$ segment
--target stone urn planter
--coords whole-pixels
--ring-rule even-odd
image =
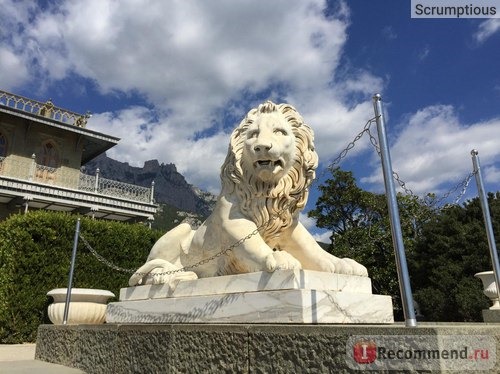
[[[500,301],[498,297],[497,288],[496,286],[494,272],[492,271],[486,271],[475,274],[475,277],[481,279],[484,288],[483,293],[492,301],[493,305],[488,309],[492,310],[496,310],[496,309],[500,310]]]
[[[71,297],[68,314],[67,324],[101,324],[105,322],[105,316],[108,298],[109,299],[115,296],[112,292],[106,290],[81,288],[71,288]],[[58,288],[50,291],[46,294],[54,299],[53,303],[48,306],[48,316],[53,324],[63,324],[64,312],[66,301],[67,288]]]

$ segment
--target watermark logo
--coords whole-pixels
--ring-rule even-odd
[[[372,341],[367,341],[361,340],[353,344],[353,357],[356,362],[362,364],[366,364],[373,363],[377,359],[377,355],[376,348],[377,348],[376,343]]]
[[[500,18],[500,0],[411,0],[411,18],[481,18]]]
[[[446,370],[453,371],[476,370],[491,370],[496,364],[496,342],[493,336],[469,335],[437,336],[421,335],[403,336],[399,335],[376,335],[371,336],[350,336],[346,345],[346,362],[350,368],[358,370]]]

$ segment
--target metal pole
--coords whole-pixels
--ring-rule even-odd
[[[390,156],[386,134],[380,94],[373,95],[373,102],[376,119],[383,173],[390,218],[392,239],[395,252],[396,263],[403,309],[406,327],[417,327],[411,287],[409,277],[402,234],[396,195],[393,179],[393,175]]]
[[[70,269],[68,280],[68,284],[64,311],[63,320],[63,324],[67,324],[67,320],[68,316],[70,302],[71,298],[71,294],[73,278],[76,256],[78,242],[80,227],[80,217],[77,220],[74,238],[74,242],[73,247],[71,260]]]
[[[485,191],[480,168],[480,163],[477,150],[472,150],[471,152],[474,172],[480,200],[486,230],[490,253],[497,290],[497,295],[500,299],[500,268],[498,254],[495,241],[487,197]]]

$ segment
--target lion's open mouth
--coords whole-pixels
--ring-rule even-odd
[[[278,166],[282,168],[284,167],[283,161],[279,159],[275,161],[269,160],[259,160],[255,162],[256,166],[267,168],[272,167],[273,169],[277,166]]]

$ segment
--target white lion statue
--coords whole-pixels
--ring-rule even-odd
[[[154,244],[145,264],[128,280],[131,286],[143,284],[172,283],[173,281],[261,271],[271,272],[278,269],[304,269],[363,276],[367,276],[366,268],[353,260],[338,258],[324,251],[299,221],[299,213],[305,206],[308,195],[308,188],[315,176],[318,159],[313,143],[313,132],[294,108],[287,104],[276,104],[268,100],[249,112],[232,134],[226,159],[221,169],[222,189],[213,212],[198,230],[193,230],[188,223],[183,223],[165,234]]]

